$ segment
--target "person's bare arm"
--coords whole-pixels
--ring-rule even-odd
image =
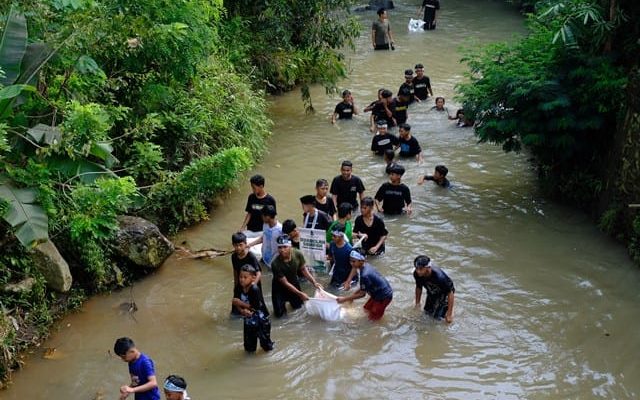
[[[282,278],[278,278],[279,282],[286,288],[291,292],[297,295],[304,301],[310,300],[307,294],[299,290],[288,281],[285,277],[280,277]]]
[[[347,278],[343,284],[343,286],[344,290],[348,290],[347,291],[351,289],[351,283],[353,279],[357,272],[356,268],[354,268],[352,267],[350,272]]]
[[[251,216],[252,215],[248,212],[247,212],[244,219],[242,224],[239,230],[242,231],[246,230],[247,226],[248,223]]]
[[[366,294],[365,290],[360,289],[359,290],[350,295],[345,296],[337,297],[336,301],[339,303],[342,303],[350,301],[364,297]]]
[[[455,292],[451,291],[448,296],[448,308],[445,317],[445,321],[450,324],[453,320],[453,316],[454,298],[454,293]]]
[[[369,253],[372,254],[373,254],[377,253],[379,249],[385,241],[387,237],[385,234],[384,236],[382,236],[376,244],[377,245],[373,246],[369,249]]]
[[[157,387],[157,378],[153,375],[148,377],[148,382],[142,385],[138,386],[128,386],[126,385],[120,388],[121,398],[125,398],[131,393],[136,393],[145,392],[153,389]]]
[[[322,289],[322,285],[317,282],[313,276],[309,271],[309,267],[306,265],[305,265],[302,270],[302,273],[305,277],[310,283],[317,288],[318,288]]]
[[[421,305],[422,287],[416,287],[415,292],[415,307],[419,307]]]

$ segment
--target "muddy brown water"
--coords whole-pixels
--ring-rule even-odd
[[[389,278],[396,294],[381,323],[370,324],[361,312],[362,300],[353,304],[347,322],[326,324],[297,311],[273,323],[272,336],[276,343],[274,352],[246,355],[242,350],[242,322],[228,319],[232,289],[231,265],[227,257],[209,261],[169,259],[157,273],[134,285],[133,293],[138,309],[133,320],[119,305],[130,300],[129,289],[90,299],[79,312],[65,318],[42,348],[56,348],[56,357],[44,359],[39,348],[27,360],[25,369],[15,374],[13,387],[0,393],[2,399],[94,398],[117,399],[119,385],[127,381],[126,365],[108,353],[117,337],[129,335],[154,359],[160,379],[173,372],[185,376],[193,399],[327,399],[636,398],[640,392],[640,311],[640,272],[630,262],[623,248],[598,231],[587,216],[544,200],[536,189],[535,178],[525,155],[505,154],[497,147],[477,144],[471,130],[458,128],[440,114],[426,112],[432,103],[412,106],[409,121],[424,150],[425,164],[406,163],[406,177],[414,199],[414,215],[385,219],[390,232],[386,255],[370,262]],[[521,17],[502,1],[445,0],[436,32],[408,34],[406,24],[418,5],[402,3],[390,14],[398,46],[395,52],[368,51],[371,13],[364,16],[364,29],[350,63],[351,75],[342,85],[352,90],[360,107],[375,98],[377,87],[389,87],[395,92],[403,79],[403,70],[423,62],[436,93],[447,98],[450,112],[455,113],[453,86],[463,78],[459,46],[505,39],[525,31]],[[314,88],[315,115],[305,115],[297,92],[274,99],[272,110],[276,124],[270,150],[255,172],[266,176],[268,189],[277,199],[281,219],[301,220],[298,196],[313,192],[315,178],[336,176],[341,159],[351,159],[371,195],[384,180],[382,161],[368,152],[370,138],[365,117],[331,127],[327,117],[339,99]],[[454,324],[448,325],[430,320],[413,307],[412,258],[425,252],[453,278],[457,290]],[[249,186],[244,182],[211,216],[211,220],[179,234],[175,242],[186,240],[190,248],[228,248],[231,233],[239,227]],[[439,163],[447,164],[455,190],[444,191],[431,185],[416,186],[416,179]],[[270,307],[270,275],[266,274],[264,287]]]

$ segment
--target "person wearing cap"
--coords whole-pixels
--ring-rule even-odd
[[[355,218],[354,229],[354,236],[359,239],[364,238],[362,242],[362,248],[367,254],[374,255],[380,255],[385,253],[385,241],[388,235],[388,231],[383,220],[373,212],[374,208],[374,199],[368,195],[361,201],[361,215]]]
[[[354,102],[352,94],[349,90],[343,90],[342,95],[343,101],[337,104],[332,115],[331,121],[334,125],[337,119],[352,119],[352,116],[358,114],[358,110]]]
[[[389,127],[393,127],[397,124],[393,118],[393,113],[390,107],[393,99],[393,95],[391,91],[387,89],[383,89],[380,93],[380,99],[374,105],[371,110],[372,114],[371,119],[371,132],[375,132],[375,125],[378,120],[386,120]]]
[[[419,98],[415,97],[414,92],[415,94],[415,89],[413,83],[413,70],[407,68],[404,73],[405,78],[405,82],[400,85],[397,96],[408,93],[409,100],[408,98],[410,104],[416,101],[420,102]]]
[[[380,118],[377,122],[377,133],[372,139],[371,146],[371,150],[374,154],[379,155],[383,155],[387,149],[394,149],[398,144],[398,138],[394,135],[389,132],[388,129],[387,121]]]
[[[315,202],[315,195],[306,195],[299,198],[303,209],[303,223],[302,227],[306,229],[316,229],[326,231],[333,220],[324,212],[316,209]]]
[[[181,377],[177,375],[169,375],[165,380],[163,384],[163,388],[166,400],[189,400],[191,399],[186,391],[187,385],[186,381]]]
[[[350,295],[338,297],[336,302],[341,303],[361,298],[367,294],[371,297],[364,305],[365,312],[368,312],[368,318],[373,321],[381,319],[383,316],[386,308],[393,299],[393,291],[388,281],[373,267],[369,264],[365,262],[365,256],[357,250],[352,250],[350,254],[350,262],[352,269],[344,284],[345,290],[349,290],[351,286],[351,281],[358,271],[360,274],[360,285],[357,291]]]
[[[453,282],[446,273],[439,268],[433,265],[430,258],[425,255],[419,255],[414,260],[414,268],[413,276],[416,284],[415,295],[415,307],[421,306],[421,299],[423,288],[427,290],[427,297],[425,301],[424,312],[436,319],[444,319],[448,323],[453,322],[453,313],[455,288]]]
[[[381,185],[374,197],[378,211],[390,215],[398,215],[405,212],[409,215],[412,211],[412,204],[410,190],[406,185],[401,182],[401,176],[405,173],[405,169],[402,165],[397,165],[390,169],[389,181]]]
[[[282,226],[277,219],[277,215],[275,207],[271,205],[266,205],[261,210],[263,221],[263,227],[261,236],[249,244],[249,247],[262,243],[261,251],[262,255],[262,261],[266,266],[270,266],[271,263],[276,254],[277,246],[276,241],[278,236],[282,235]]]
[[[282,235],[277,238],[278,254],[272,261],[271,266],[273,274],[272,287],[272,300],[273,310],[275,317],[279,318],[287,314],[286,303],[288,302],[293,309],[298,309],[309,299],[308,295],[302,291],[299,279],[299,275],[304,276],[314,287],[323,288],[309,272],[309,268],[302,253],[298,249],[292,248],[292,244],[290,238],[286,235]]]
[[[423,64],[415,64],[415,76],[413,79],[414,93],[415,97],[421,100],[426,100],[429,96],[433,96],[433,92],[431,86],[429,77],[424,75],[424,68]]]
[[[419,164],[423,162],[422,150],[418,141],[415,137],[411,135],[411,125],[404,123],[399,126],[399,137],[398,142],[400,150],[398,155],[402,158],[407,158],[414,157]]]
[[[334,204],[339,205],[345,202],[351,203],[353,210],[357,210],[358,206],[358,198],[361,199],[364,195],[365,187],[361,179],[357,176],[352,174],[353,164],[348,160],[344,160],[341,164],[340,174],[334,177],[331,184],[330,191]]]
[[[424,17],[423,19],[425,23],[423,27],[424,30],[436,30],[436,11],[440,9],[440,4],[439,0],[423,0],[422,5],[418,11],[418,15],[420,15],[422,10],[424,10]]]
[[[332,240],[329,246],[329,259],[332,265],[332,271],[330,285],[334,287],[340,287],[347,278],[351,272],[350,255],[352,247],[347,240],[345,232],[345,225],[341,223],[337,223],[332,228],[331,234],[332,236]]]
[[[446,177],[448,173],[448,168],[443,165],[437,165],[434,170],[434,175],[425,175],[420,177],[417,183],[421,185],[426,181],[432,181],[439,186],[444,188],[448,188],[451,186],[450,182]]]
[[[372,23],[371,34],[372,45],[374,50],[394,50],[394,42],[393,37],[385,8],[379,8],[377,12],[378,19]]]

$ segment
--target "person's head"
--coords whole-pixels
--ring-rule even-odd
[[[355,268],[360,269],[364,266],[366,258],[362,249],[353,249],[350,253],[350,262],[351,266]]]
[[[402,165],[396,164],[389,169],[389,177],[391,182],[394,183],[399,183],[401,180],[402,175],[405,173],[405,169]]]
[[[253,193],[257,195],[260,195],[264,193],[265,179],[262,175],[256,174],[250,178],[250,182],[252,189]]]
[[[419,79],[420,78],[423,76],[424,72],[424,68],[423,64],[419,63],[417,64],[416,64],[414,68],[416,73],[416,75]]]
[[[407,87],[402,87],[399,92],[398,97],[400,101],[406,102],[410,99],[411,93],[409,88]]]
[[[352,204],[347,202],[342,202],[338,207],[337,213],[339,219],[351,219],[351,215],[353,210],[353,208]]]
[[[404,76],[406,81],[409,82],[413,79],[413,70],[409,69],[406,69],[404,72]]]
[[[442,165],[438,165],[435,167],[434,174],[434,179],[439,180],[444,179],[448,173],[448,169],[446,166]]]
[[[377,10],[377,14],[380,20],[381,19],[385,19],[387,17],[386,10],[386,9],[382,7]]]
[[[345,224],[339,223],[339,222],[335,224],[334,224],[332,228],[331,229],[332,240],[336,243],[340,245],[341,244],[345,241],[345,228],[346,230]]]
[[[386,89],[382,88],[379,88],[377,92],[377,96],[378,100],[381,100],[382,98],[382,92]]]
[[[275,220],[277,215],[276,208],[272,205],[264,205],[261,211],[262,217],[263,222],[269,224],[273,223]]]
[[[391,163],[394,160],[395,156],[395,151],[392,149],[386,149],[383,156],[384,160],[387,164]]]
[[[324,198],[327,194],[329,189],[329,185],[327,180],[321,178],[316,181],[316,186],[315,184],[316,191],[316,195],[322,198]]]
[[[169,375],[165,380],[163,384],[163,388],[166,400],[184,400],[185,396],[187,385],[186,381],[182,377],[175,375]]]
[[[382,119],[380,119],[376,121],[376,122],[378,133],[383,135],[387,133],[388,124],[386,120]]]
[[[291,238],[296,240],[299,235],[295,221],[291,219],[286,219],[282,224],[282,232],[287,235]]]
[[[435,100],[435,107],[440,110],[444,108],[445,103],[445,99],[442,97],[436,97]]]
[[[302,207],[304,213],[313,213],[315,210],[315,196],[311,195],[305,195],[301,197],[300,196],[300,200]]]
[[[284,235],[279,236],[276,241],[277,243],[278,250],[278,254],[284,259],[289,259],[291,255],[291,251],[292,243],[291,238],[287,235],[282,234]]]
[[[369,216],[373,211],[374,204],[374,199],[370,196],[365,196],[361,201],[360,205],[361,209],[361,214],[365,216]]]
[[[341,175],[344,180],[348,180],[351,178],[352,170],[353,165],[351,161],[347,160],[346,160],[341,163]]]
[[[246,289],[253,284],[257,275],[257,271],[254,266],[247,264],[241,267],[240,270],[238,280],[240,286]]]
[[[429,257],[425,255],[418,255],[414,260],[414,265],[417,276],[426,277],[430,276],[431,272],[431,268],[432,266],[431,261]]]
[[[392,100],[393,94],[390,90],[386,89],[384,89],[381,93],[381,100],[387,103],[388,103]]]
[[[409,138],[411,134],[411,127],[410,125],[406,123],[401,123],[403,124],[399,124],[399,136],[404,139]]]
[[[352,93],[348,90],[345,89],[342,93],[342,97],[344,102],[349,102],[353,100]]]
[[[463,109],[459,109],[456,111],[455,118],[457,119],[464,120],[464,111]]]
[[[117,339],[114,345],[114,353],[124,361],[128,363],[132,362],[138,357],[139,353],[132,339],[128,337],[122,337]]]
[[[247,238],[245,234],[241,232],[237,232],[232,235],[231,239],[232,241],[232,245],[236,254],[240,255],[244,254],[247,249],[248,249],[247,242]]]

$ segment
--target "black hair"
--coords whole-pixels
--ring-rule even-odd
[[[406,69],[404,72],[405,77],[407,75],[413,76],[413,70],[409,69]]]
[[[411,126],[408,124],[406,123],[402,123],[398,125],[399,129],[402,129],[406,131],[410,131],[411,130]]]
[[[300,197],[299,201],[300,199],[301,204],[306,205],[310,205],[308,204],[315,205],[315,196],[313,195],[305,195],[301,197]]]
[[[444,177],[448,174],[448,169],[446,166],[442,165],[437,165],[435,168],[436,171]]]
[[[257,276],[257,271],[255,267],[249,264],[245,264],[240,268],[240,272],[247,272],[255,276],[256,274]]]
[[[315,188],[316,187],[317,188],[327,185],[325,186],[328,186],[328,181],[326,179],[322,178],[318,179],[317,179]]]
[[[379,16],[383,14],[386,10],[384,7],[382,7],[377,10],[377,15],[379,15]]]
[[[250,182],[252,185],[259,186],[264,186],[265,184],[265,179],[262,175],[256,174],[250,178]]]
[[[374,199],[370,196],[365,196],[361,201],[361,206],[364,206],[373,207],[374,203]]]
[[[405,172],[405,168],[401,165],[399,164],[395,164],[389,169],[389,173],[394,173],[402,176]]]
[[[456,119],[457,117],[458,119],[460,114],[464,115],[464,110],[462,109],[458,109],[456,112],[455,117],[456,115]]]
[[[435,99],[435,103],[437,103],[437,101],[441,99],[443,102],[446,102],[444,97],[436,97]]]
[[[282,224],[282,233],[285,234],[289,234],[294,230],[295,230],[297,226],[294,220],[290,219],[286,219]]]
[[[395,158],[395,150],[393,149],[386,149],[384,153],[384,155],[385,159],[392,160]]]
[[[233,234],[232,235],[231,240],[233,245],[234,244],[245,243],[247,242],[247,238],[245,234],[242,232],[237,232]]]
[[[424,68],[423,64],[419,63],[415,65],[414,69],[424,69]]]
[[[168,381],[175,386],[184,390],[187,388],[187,384],[184,378],[181,377],[177,375],[169,375],[164,381]]]
[[[273,218],[275,218],[277,214],[276,209],[273,205],[266,205],[262,208],[261,213],[262,216],[267,216]]]
[[[381,92],[381,96],[384,98],[389,98],[393,96],[393,94],[390,90],[386,89],[385,89]]]
[[[342,97],[344,98],[346,96],[351,94],[351,92],[347,89],[345,89],[342,93]]]
[[[353,166],[352,162],[348,160],[344,160],[343,162],[342,160],[341,167],[348,167],[352,168]]]
[[[338,217],[340,218],[344,218],[349,214],[352,212],[353,208],[352,204],[347,202],[344,202],[339,205],[338,210]]]
[[[422,266],[426,266],[430,263],[431,259],[428,256],[424,255],[418,255],[414,260],[414,267]]]
[[[119,356],[124,356],[131,349],[135,347],[135,344],[131,338],[127,337],[122,337],[117,339],[114,345],[114,353]]]

